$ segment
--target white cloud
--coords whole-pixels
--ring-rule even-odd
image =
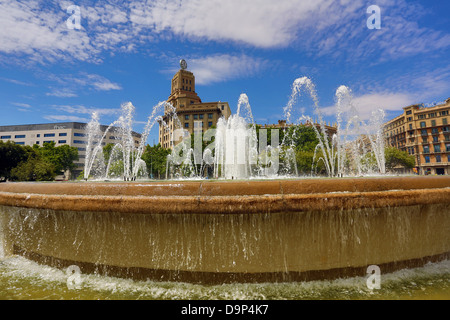
[[[402,108],[417,102],[415,95],[410,93],[400,92],[379,91],[356,95],[352,95],[351,100],[352,105],[355,109],[351,110],[347,104],[347,109],[342,111],[347,116],[353,116],[353,114],[348,114],[354,112],[363,120],[368,120],[373,112],[379,109],[382,109],[387,112],[392,112],[390,111],[398,112],[402,110]],[[323,116],[336,116],[337,110],[336,104],[332,106],[322,107],[319,109]]]
[[[79,106],[61,105],[57,105],[53,106],[54,109],[59,111],[64,112],[71,114],[87,114],[91,115],[94,111],[95,112],[99,115],[109,115],[118,114],[122,111],[121,110],[120,108],[88,108],[84,106],[80,105]]]
[[[11,79],[2,77],[0,77],[0,81],[1,80],[18,85],[25,86],[34,86],[34,85],[28,82],[20,81],[15,79]]]
[[[206,85],[249,76],[253,75],[262,69],[266,65],[266,61],[262,59],[250,57],[246,55],[239,55],[219,54],[217,55],[212,55],[204,57],[188,59],[188,69],[194,73],[196,78],[196,84],[201,85]],[[178,71],[176,70],[170,70],[171,73]]]
[[[307,20],[310,13],[319,10],[323,3],[327,3],[331,0],[312,1],[278,0],[279,1],[265,0],[248,1],[242,0],[204,0],[186,1],[158,0],[156,1],[135,1],[131,6],[130,18],[133,23],[144,28],[150,28],[152,32],[159,33],[169,32],[181,37],[187,37],[191,39],[204,39],[216,41],[229,41],[240,42],[263,48],[288,45],[294,38],[301,21]]]
[[[88,122],[91,120],[88,118],[84,118],[76,116],[58,115],[47,115],[49,116],[44,116],[44,118],[50,121],[60,121],[79,122]]]
[[[77,4],[81,9],[81,30],[69,30],[65,23],[69,16],[65,9],[73,2],[67,1],[20,0],[16,1],[0,0],[0,20],[2,24],[0,31],[0,53],[28,57],[34,62],[55,62],[61,60],[101,62],[103,53],[127,52],[137,50],[139,46],[162,39],[176,38],[202,42],[206,41],[229,42],[260,48],[283,48],[294,45],[300,50],[316,55],[344,56],[349,59],[394,59],[418,54],[445,50],[450,47],[450,35],[445,32],[424,27],[416,20],[424,15],[422,6],[403,0],[380,0],[376,2],[382,9],[382,30],[368,30],[366,24],[368,2],[361,0],[318,0],[314,1],[294,0],[157,0],[118,2],[80,0]]]
[[[24,108],[28,109],[32,107],[31,105],[24,103],[12,103],[12,105],[22,108]]]
[[[62,88],[58,89],[52,89],[52,91],[45,94],[48,96],[51,96],[63,98],[77,97],[77,94],[72,91],[72,90],[65,88]]]
[[[115,83],[104,77],[96,74],[91,74],[84,72],[82,72],[77,75],[55,75],[53,74],[48,76],[48,80],[58,83],[61,87],[53,88],[50,92],[46,93],[47,96],[64,97],[75,97],[79,95],[76,93],[85,88],[89,90],[102,91],[120,90],[123,88],[117,83]]]

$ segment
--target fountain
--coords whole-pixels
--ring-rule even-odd
[[[312,125],[319,140],[315,160],[324,162],[329,178],[281,179],[278,173],[277,155],[284,153],[283,160],[292,158],[293,146],[282,143],[278,146],[274,137],[271,147],[256,143],[256,133],[248,97],[244,94],[239,97],[237,114],[218,122],[214,145],[204,150],[201,159],[189,143],[181,142],[169,158],[168,166],[177,165],[188,170],[189,176],[198,178],[206,166],[212,166],[216,180],[184,180],[144,182],[133,182],[137,176],[143,143],[136,149],[127,143],[133,109],[131,104],[124,105],[122,118],[110,125],[123,128],[119,145],[115,149],[124,163],[123,178],[130,182],[26,183],[6,183],[0,185],[0,225],[3,255],[21,255],[32,260],[61,268],[76,265],[85,273],[96,273],[122,277],[202,283],[267,282],[290,282],[366,275],[367,266],[378,265],[384,273],[450,258],[450,222],[449,215],[450,193],[450,177],[357,177],[333,178],[349,175],[345,165],[348,150],[353,154],[357,175],[364,171],[361,164],[366,153],[357,140],[354,145],[349,145],[350,137],[363,127],[369,135],[371,151],[374,155],[379,172],[384,173],[382,134],[370,134],[368,127],[353,114],[344,123],[343,110],[352,106],[351,94],[345,86],[337,90],[337,133],[329,139],[319,108],[314,86],[308,78],[299,78],[294,82],[292,96],[285,110],[286,118],[291,122],[293,108],[302,88],[307,87],[319,119],[318,126]],[[94,115],[90,128],[89,156],[86,162],[86,178],[96,166],[106,176],[111,165],[99,162],[101,140],[98,130],[98,117]],[[157,115],[162,109],[176,112],[170,104],[163,102],[156,106],[148,120],[143,137],[143,142],[155,123],[164,121]],[[370,125],[379,125],[384,116],[380,112]],[[307,120],[313,125],[312,119],[304,116],[293,122]]]

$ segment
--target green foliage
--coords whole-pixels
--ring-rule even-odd
[[[29,156],[26,149],[21,146],[9,141],[6,142],[0,141],[0,178],[10,179],[11,170],[19,164],[19,163],[27,160]]]
[[[36,145],[32,146],[21,146],[9,141],[5,143],[0,140],[0,177],[17,181],[46,181],[53,180],[58,173],[62,171],[71,170],[75,169],[74,161],[78,159],[78,152],[77,148],[66,145],[55,147],[55,143],[45,143],[43,147]]]
[[[75,169],[74,161],[78,160],[78,152],[77,148],[66,145],[55,147],[55,141],[50,143],[44,143],[43,147],[38,149],[37,148],[38,152],[43,160],[47,161],[53,165],[55,172],[59,172],[68,170],[73,171],[71,170]]]
[[[29,159],[28,161],[22,162],[15,168],[11,170],[11,180],[16,181],[52,181],[56,176],[53,165],[45,161],[37,159]]]
[[[386,168],[388,169],[392,169],[398,166],[400,166],[409,169],[413,168],[415,165],[415,160],[414,156],[410,155],[406,152],[393,147],[389,147],[385,149],[386,164]]]
[[[167,156],[170,154],[171,150],[162,148],[160,144],[151,147],[150,145],[147,145],[144,152],[142,156],[142,160],[146,162],[148,172],[152,177],[156,177],[160,178],[164,176],[166,172]]]
[[[319,142],[317,135],[313,127],[304,125],[295,125],[288,128],[284,135],[284,145],[293,145],[297,151],[306,151],[314,153],[315,148]]]

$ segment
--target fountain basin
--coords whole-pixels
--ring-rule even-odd
[[[327,279],[350,276],[365,276],[368,265],[378,265],[384,273],[407,267],[414,267],[450,258],[450,177],[379,177],[372,178],[316,179],[290,180],[195,181],[108,183],[95,182],[79,183],[5,183],[0,185],[0,210],[3,250],[4,254],[19,254],[36,261],[62,268],[76,264],[82,271],[132,278],[206,283],[288,281]]]

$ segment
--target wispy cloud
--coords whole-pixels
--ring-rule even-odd
[[[44,119],[51,121],[60,121],[79,122],[89,122],[90,120],[89,118],[85,118],[76,116],[60,115],[48,115],[43,117],[46,118]]]
[[[382,30],[368,30],[366,25],[368,1],[360,0],[349,1],[319,0],[314,1],[292,0],[226,0],[198,0],[194,1],[178,0],[155,0],[118,2],[81,0],[77,3],[81,9],[81,30],[69,30],[65,24],[69,16],[65,9],[73,3],[66,1],[42,1],[38,0],[18,1],[0,0],[0,20],[2,24],[0,31],[0,53],[26,56],[31,61],[44,63],[62,60],[102,62],[102,53],[133,52],[140,46],[175,37],[192,41],[226,42],[260,48],[285,48],[294,45],[300,50],[316,55],[344,56],[350,59],[396,59],[417,54],[445,50],[450,47],[450,33],[421,26],[417,20],[424,10],[416,3],[403,0],[380,0],[376,2],[382,9]]]
[[[30,112],[32,111],[32,107],[31,105],[26,103],[21,103],[15,102],[10,104],[16,107],[17,107],[17,111],[24,112]]]
[[[73,106],[69,105],[55,105],[51,107],[55,110],[71,114],[87,114],[91,115],[94,111],[95,112],[99,115],[115,115],[120,113],[122,109],[118,108],[89,108],[82,105]]]
[[[121,85],[110,80],[100,75],[95,74],[91,74],[84,72],[82,72],[77,75],[57,75],[53,74],[48,76],[48,80],[58,83],[59,87],[53,87],[50,92],[46,93],[47,96],[64,97],[74,97],[78,96],[78,92],[85,90],[103,91],[120,90],[122,89]]]
[[[4,81],[18,85],[25,86],[33,86],[35,85],[29,82],[26,82],[14,79],[4,78],[5,77],[0,77],[0,80]]]
[[[196,84],[201,85],[207,85],[226,81],[234,79],[243,78],[251,76],[262,70],[268,62],[263,59],[251,57],[246,55],[216,54],[218,55],[211,55],[203,57],[193,57],[188,59],[189,69],[195,74],[196,80]],[[172,74],[177,71],[176,69],[166,70]]]
[[[92,108],[86,107],[82,105],[54,105],[50,107],[59,114],[44,115],[44,118],[51,121],[68,121],[85,122],[89,122],[93,113],[95,112],[101,116],[108,116],[106,117],[116,116],[121,113],[121,108]]]
[[[77,94],[71,90],[66,88],[60,88],[56,89],[54,88],[49,92],[45,94],[48,96],[52,96],[56,97],[65,98],[77,97]]]

